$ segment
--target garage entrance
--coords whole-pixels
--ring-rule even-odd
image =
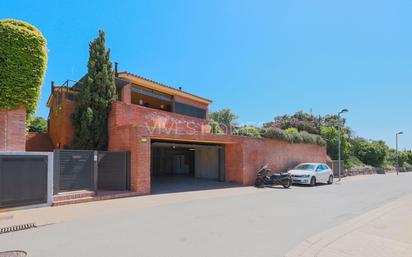
[[[152,141],[151,157],[152,193],[185,191],[194,190],[199,190],[222,187],[225,177],[224,164],[224,146],[215,144],[200,144],[166,141]]]

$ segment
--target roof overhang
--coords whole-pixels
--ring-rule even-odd
[[[126,72],[119,72],[118,75],[120,78],[131,82],[132,83],[145,87],[161,92],[172,95],[176,95],[196,101],[208,105],[212,103],[212,101],[208,99],[194,95],[178,89],[159,83],[139,76]]]

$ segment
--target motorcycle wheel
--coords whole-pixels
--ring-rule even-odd
[[[257,188],[262,187],[263,183],[263,180],[261,179],[256,179],[255,183],[255,187],[259,187]]]
[[[289,178],[288,180],[282,183],[282,186],[285,188],[289,188],[291,185],[291,181]]]

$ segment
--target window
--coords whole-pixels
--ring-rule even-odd
[[[299,165],[293,169],[297,170],[302,170],[313,171],[315,169],[315,165],[309,164],[301,164],[303,165]]]
[[[315,170],[318,171],[323,171],[324,170],[324,166],[322,165],[318,165],[317,169]]]
[[[206,110],[204,109],[199,108],[186,104],[181,103],[179,102],[175,102],[175,112],[179,114],[185,115],[197,118],[205,119],[206,117]]]

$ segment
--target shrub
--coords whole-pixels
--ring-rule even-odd
[[[398,157],[399,161],[399,166],[401,167],[405,167],[405,163],[407,166],[407,164],[411,164],[412,157],[412,153],[408,151],[402,151],[404,152],[399,152],[399,159]],[[395,161],[396,159],[396,154],[395,156]]]
[[[326,145],[326,142],[318,135],[311,134],[305,131],[297,132],[297,130],[291,129],[287,130],[283,130],[275,127],[272,127],[268,128],[263,128],[261,131],[261,136],[265,138],[269,138],[284,141],[291,143],[300,144],[298,143],[315,144],[322,145],[322,146]]]
[[[299,132],[297,128],[296,128],[291,127],[284,130],[288,133],[290,133]]]
[[[303,143],[303,138],[300,133],[296,131],[292,131],[290,132],[286,131],[287,134],[289,138],[289,142],[294,143]]]
[[[327,143],[321,136],[317,135],[312,135],[315,137],[316,141],[317,144],[322,146],[326,146],[327,144]]]
[[[404,168],[408,170],[412,170],[412,165],[406,162],[405,162],[403,166]]]
[[[233,133],[233,135],[244,136],[259,138],[261,137],[259,129],[253,126],[243,126],[241,127],[236,129]]]
[[[366,165],[360,160],[355,156],[349,156],[349,157],[345,162],[345,166],[346,168],[359,167],[365,167]]]
[[[261,131],[261,136],[267,138],[275,139],[283,141],[289,141],[290,140],[287,135],[287,134],[288,133],[281,129],[273,127],[265,129],[263,129]]]
[[[363,163],[376,167],[381,167],[385,160],[386,154],[386,145],[385,145],[380,142],[372,142],[372,143],[365,141],[364,141],[357,144],[353,147],[353,151],[354,155],[360,159]]]
[[[275,119],[274,126],[282,129],[295,128],[299,131],[307,131],[310,133],[319,134],[319,131],[320,119],[311,114],[307,113],[302,112],[304,111],[299,111],[292,115],[286,115],[276,116]]]
[[[300,134],[302,138],[302,140],[304,143],[311,144],[315,144],[317,143],[317,139],[311,134],[305,131],[301,131]]]
[[[0,20],[0,108],[9,110],[21,107],[25,107],[28,114],[32,114],[35,110],[38,104],[38,100],[40,93],[40,89],[43,82],[47,64],[47,52],[46,41],[41,32],[33,26],[25,22],[11,19]]]

